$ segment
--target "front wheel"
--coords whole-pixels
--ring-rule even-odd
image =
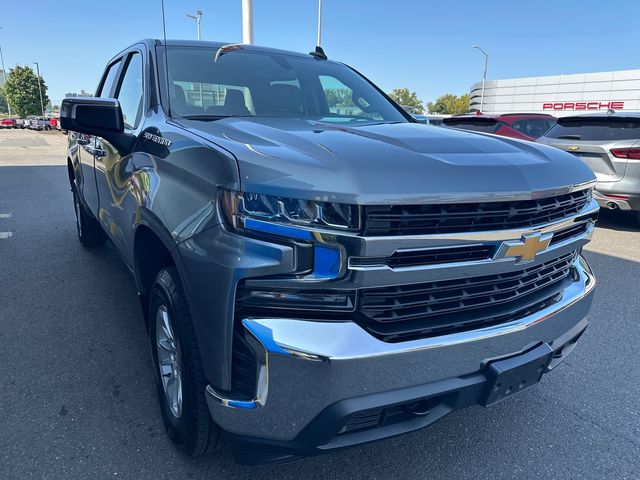
[[[219,429],[212,420],[207,406],[205,394],[207,382],[203,372],[201,359],[184,291],[176,269],[171,267],[159,271],[150,293],[149,316],[149,335],[157,389],[163,421],[168,435],[180,450],[193,457],[208,453],[216,449],[219,444]]]

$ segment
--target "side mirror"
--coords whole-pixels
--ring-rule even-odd
[[[135,143],[136,137],[124,132],[124,125],[123,116],[120,105],[117,99],[109,98],[79,97],[63,98],[60,111],[60,121],[61,129],[101,137],[111,143],[122,156],[130,153]]]
[[[118,100],[109,98],[79,97],[72,97],[63,99],[60,112],[60,123],[62,129],[103,137],[108,139],[123,133],[124,131],[124,125],[122,112]]]

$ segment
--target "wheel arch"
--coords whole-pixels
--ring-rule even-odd
[[[134,233],[133,252],[133,270],[137,289],[139,297],[144,314],[145,323],[148,323],[147,315],[149,296],[148,294],[158,272],[163,268],[170,266],[176,266],[178,269],[178,263],[174,257],[173,251],[176,244],[165,239],[168,233],[159,233],[160,229],[156,226],[145,221],[139,223]]]
[[[228,378],[220,374],[216,358],[215,351],[210,348],[207,337],[211,335],[208,322],[204,321],[201,307],[196,300],[192,282],[185,265],[179,252],[178,243],[161,221],[151,211],[141,208],[139,220],[134,233],[132,269],[147,328],[148,328],[149,290],[153,283],[158,272],[163,268],[170,265],[175,266],[182,284],[189,308],[203,364],[205,375],[212,383],[224,385]]]

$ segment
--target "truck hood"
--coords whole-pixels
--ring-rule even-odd
[[[533,192],[562,188],[595,180],[592,171],[572,155],[554,148],[508,138],[411,123],[373,124],[358,126],[343,126],[307,120],[284,118],[228,118],[210,122],[180,119],[180,123],[194,133],[230,152],[237,159],[242,190],[259,193],[346,203],[369,204],[400,204],[531,198]]]

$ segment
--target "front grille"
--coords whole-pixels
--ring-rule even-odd
[[[337,436],[380,427],[386,427],[405,422],[415,422],[417,418],[421,418],[425,425],[432,422],[452,409],[449,405],[457,401],[458,393],[457,391],[431,397],[421,398],[398,404],[357,412],[346,417],[337,432]]]
[[[530,314],[552,303],[569,276],[576,253],[571,252],[553,260],[517,271],[498,274],[418,284],[366,289],[360,292],[357,313],[358,322],[374,335],[386,341],[403,341],[409,339],[464,331],[504,322]]]
[[[588,230],[590,223],[585,222],[575,225],[573,225],[564,229],[554,232],[553,236],[551,240],[550,245],[554,245],[561,242],[574,237],[584,234]]]
[[[379,425],[382,419],[383,409],[376,409],[359,412],[351,415],[346,419],[341,427],[336,434],[343,434],[366,429],[373,428]]]
[[[355,257],[350,259],[350,267],[360,267],[384,265],[394,268],[398,268],[416,266],[422,266],[483,260],[491,258],[495,250],[495,245],[474,245],[470,246],[446,247],[408,251],[399,251],[388,257]]]
[[[582,190],[552,197],[531,200],[500,202],[491,202],[448,204],[404,205],[369,205],[364,207],[364,236],[420,235],[495,230],[501,230],[534,226],[559,220],[578,213],[586,205],[588,198],[588,190]]]

